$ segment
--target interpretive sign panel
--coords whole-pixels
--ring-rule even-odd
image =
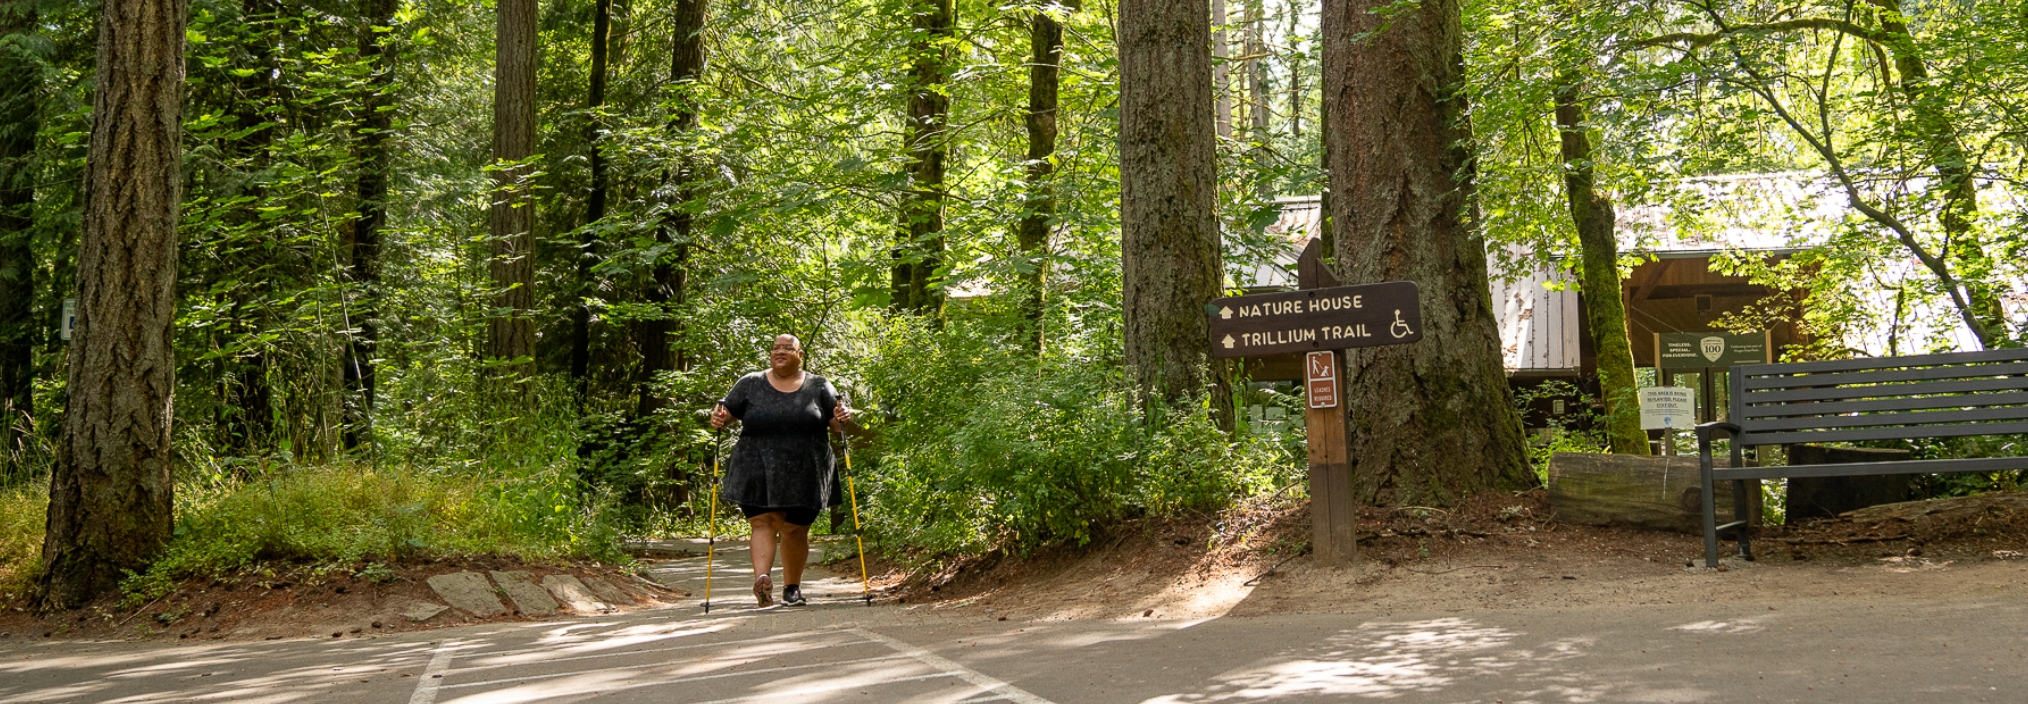
[[[1418,289],[1414,282],[1391,282],[1222,298],[1207,305],[1214,357],[1252,357],[1312,351],[1411,343],[1422,339]]]
[[[1688,333],[1659,333],[1657,337],[1658,367],[1665,369],[1689,369],[1726,368],[1737,365],[1770,363],[1768,337],[1766,332],[1738,334],[1692,332]]]
[[[1331,351],[1307,352],[1305,363],[1306,392],[1309,409],[1322,409],[1333,408],[1337,406],[1338,379],[1336,369],[1335,353]]]
[[[1687,387],[1649,387],[1639,389],[1639,397],[1641,425],[1644,430],[1665,429],[1685,429],[1695,426],[1695,390]]]

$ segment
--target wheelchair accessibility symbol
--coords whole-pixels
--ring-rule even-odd
[[[1402,313],[1400,309],[1394,309],[1395,318],[1390,327],[1390,334],[1396,339],[1404,338],[1414,333],[1406,322],[1402,320]]]

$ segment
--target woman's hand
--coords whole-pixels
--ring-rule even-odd
[[[834,409],[834,418],[836,422],[840,424],[851,422],[851,413],[849,409],[841,399],[836,405]]]
[[[730,412],[721,404],[715,407],[710,416],[709,422],[713,429],[722,429],[731,419]]]

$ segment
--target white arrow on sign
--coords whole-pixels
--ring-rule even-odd
[[[1220,310],[1220,315],[1222,319],[1230,320],[1232,316],[1232,310],[1228,307],[1222,307]]]
[[[1234,347],[1235,341],[1231,335],[1228,335],[1223,338],[1222,343],[1225,348],[1230,349]]]

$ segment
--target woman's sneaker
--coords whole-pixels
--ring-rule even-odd
[[[802,606],[807,604],[807,601],[800,591],[799,585],[785,585],[782,600],[786,606]]]
[[[756,578],[753,588],[753,592],[756,597],[758,602],[758,606],[765,607],[772,605],[773,601],[771,594],[772,592],[772,586],[770,577],[765,574]]]

